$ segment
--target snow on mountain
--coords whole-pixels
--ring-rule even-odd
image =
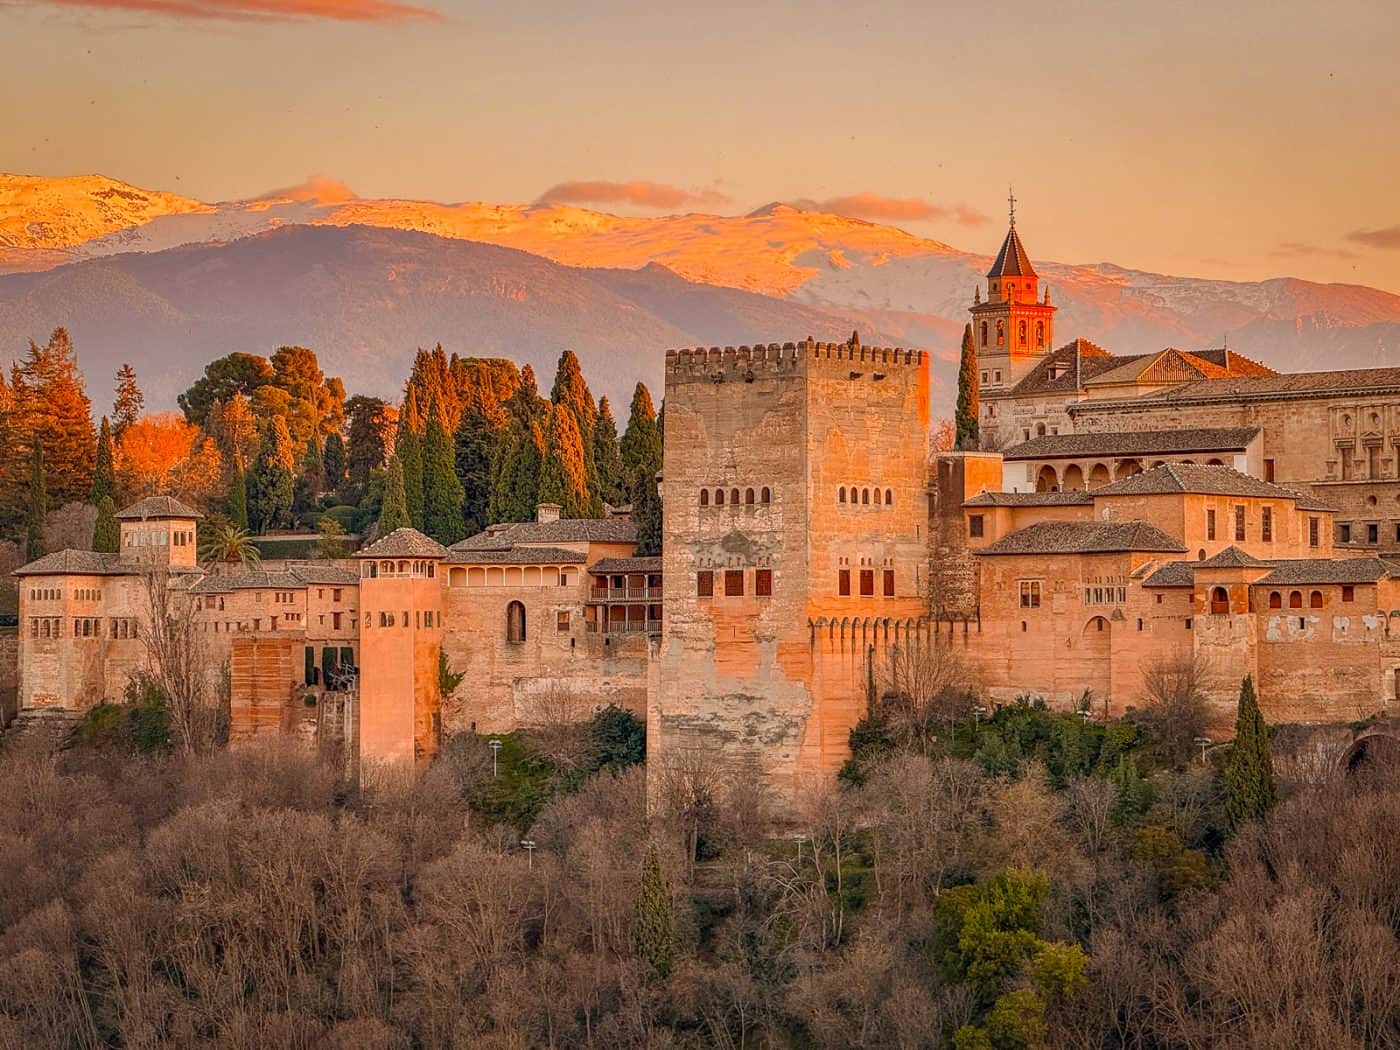
[[[145,190],[99,175],[47,178],[0,173],[0,249],[49,251],[74,248],[116,231],[139,227],[160,216],[212,211],[212,206],[171,193]]]

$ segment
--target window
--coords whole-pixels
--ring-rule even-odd
[[[1354,586],[1346,585],[1341,588],[1341,601],[1344,602],[1349,603],[1354,601]]]
[[[838,577],[838,596],[849,596],[851,593],[851,587],[850,570],[844,568],[839,570]]]
[[[724,592],[726,596],[744,596],[744,573],[742,569],[731,569],[724,572]]]
[[[860,595],[864,597],[873,596],[875,592],[874,585],[874,569],[861,569],[859,575]]]
[[[1379,525],[1375,523],[1371,523],[1366,526],[1367,530],[1367,541],[1370,545],[1379,543],[1378,536]]]
[[[996,339],[997,345],[1004,345],[1005,341],[1005,332],[1004,321],[998,320],[996,323]]]
[[[1298,609],[1303,607],[1303,601],[1301,591],[1295,591],[1290,592],[1288,605],[1290,609]]]
[[[1214,509],[1208,509],[1206,513],[1207,521],[1207,536],[1208,540],[1214,540],[1216,537],[1216,515]]]
[[[1319,547],[1319,520],[1316,516],[1308,519],[1309,547]],[[1398,537],[1400,539],[1400,527],[1397,527]]]
[[[526,640],[526,616],[524,604],[517,600],[509,603],[506,610],[506,626],[507,642],[522,643]]]
[[[567,632],[570,628],[570,613],[564,610],[556,611],[556,629],[560,632]]]
[[[763,597],[769,597],[772,593],[772,569],[756,569],[754,579],[754,592],[756,596]]]
[[[984,320],[980,327],[980,342],[983,347],[988,346],[988,324]],[[982,373],[982,382],[986,382],[986,373]]]
[[[844,486],[841,486],[838,491],[838,503],[843,505],[846,501],[846,490]]]
[[[337,611],[332,613],[332,627],[336,630],[340,630],[342,626],[342,613]]]
[[[1039,608],[1041,604],[1041,581],[1035,580],[1033,581],[1021,581],[1019,587],[1021,608]]]
[[[1042,348],[1045,346],[1045,327],[1043,321],[1038,321],[1036,325],[1036,348]]]
[[[1315,590],[1311,592],[1309,603],[1311,608],[1318,609],[1322,608],[1324,604],[1323,594],[1319,591]]]
[[[886,506],[891,506],[893,502],[892,490],[887,488],[885,491],[885,497],[884,501]]]
[[[1282,607],[1282,597],[1279,591],[1274,591],[1269,594],[1268,605],[1269,609],[1278,609]]]
[[[715,495],[715,506],[723,506],[725,502],[725,493],[723,489],[717,489]]]
[[[1241,542],[1245,540],[1245,506],[1234,506],[1234,535],[1236,542]]]
[[[1274,472],[1274,461],[1271,457],[1263,460],[1264,476],[1264,480],[1271,483],[1275,481]]]
[[[754,489],[749,488],[745,490],[744,499],[745,505],[754,505],[756,495]]]
[[[999,370],[994,370],[994,382],[998,384],[1002,382],[1002,372]]]
[[[895,596],[895,574],[893,569],[886,568],[883,573],[883,594],[886,598]]]
[[[1351,543],[1351,527],[1350,523],[1343,523],[1339,525],[1339,541],[1342,543]]]
[[[1221,587],[1216,587],[1211,590],[1210,597],[1210,612],[1214,615],[1219,615],[1226,614],[1230,611],[1228,594],[1225,588]]]
[[[878,506],[882,503],[882,491],[878,488],[874,488],[874,504]]]
[[[984,370],[980,374],[980,382],[984,384],[988,383],[989,373]]]
[[[1261,539],[1267,543],[1272,540],[1272,507],[1266,506],[1261,508]]]
[[[760,503],[765,505],[771,503],[771,491],[769,487],[763,487],[760,491]]]
[[[740,493],[737,487],[730,490],[730,504],[737,506],[740,502]]]
[[[1026,320],[1021,320],[1018,325],[1018,337],[1019,345],[1024,347],[1027,341],[1028,326]]]
[[[712,571],[708,570],[702,570],[697,572],[696,579],[697,582],[696,593],[698,597],[712,597],[714,592],[714,575]]]
[[[864,488],[861,493],[862,499],[861,501],[863,505],[869,505],[870,501],[870,491],[868,488]]]
[[[699,505],[706,508],[709,504],[709,493],[707,489],[701,489],[699,496]]]

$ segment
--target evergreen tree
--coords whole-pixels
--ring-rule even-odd
[[[1271,755],[1268,746],[1268,730],[1257,701],[1251,676],[1245,676],[1240,693],[1234,743],[1224,769],[1224,778],[1227,790],[1226,811],[1230,826],[1236,828],[1249,821],[1262,818],[1278,800]]]
[[[565,405],[555,405],[550,413],[545,452],[539,475],[537,503],[558,503],[563,517],[576,518],[589,516],[591,510],[586,471],[583,440],[580,434],[573,413]]]
[[[115,485],[112,429],[107,418],[103,417],[100,425],[90,497],[90,502],[98,506],[104,498],[115,500]]]
[[[118,553],[120,543],[120,531],[116,513],[116,507],[110,495],[104,495],[97,502],[98,515],[95,523],[92,541],[92,549],[97,552],[110,553]]]
[[[454,438],[454,457],[456,474],[464,492],[463,510],[464,532],[470,535],[483,530],[490,521],[489,509],[492,492],[492,461],[498,446],[506,439],[503,430],[496,428],[486,416],[474,407],[469,406],[463,410]]]
[[[423,439],[424,426],[415,388],[410,386],[405,397],[402,410],[399,416],[395,447],[395,454],[400,461],[403,474],[406,504],[413,527],[423,529],[424,502]]]
[[[113,408],[113,418],[115,433],[118,438],[132,424],[138,420],[145,406],[144,396],[137,383],[133,366],[129,363],[123,363],[116,375],[117,383]]]
[[[633,483],[632,519],[637,530],[636,551],[637,556],[659,556],[662,552],[662,502],[654,473],[643,472],[638,474]]]
[[[541,468],[544,456],[544,431],[538,420],[527,424],[513,423],[493,458],[488,513],[491,523],[527,521],[535,517]]]
[[[235,457],[229,475],[227,500],[229,521],[240,529],[246,532],[249,526],[247,478],[240,459]]]
[[[314,436],[306,445],[301,460],[301,468],[295,483],[294,509],[299,512],[309,510],[316,506],[322,493],[325,489],[323,456],[318,437]]]
[[[669,973],[674,959],[675,949],[670,897],[660,862],[659,854],[654,844],[649,844],[644,856],[641,885],[637,905],[633,941],[635,952],[650,968],[652,974],[659,979],[665,979]]]
[[[582,442],[582,451],[587,493],[588,516],[601,515],[601,500],[598,495],[598,475],[594,455],[594,434],[597,416],[597,409],[576,356],[571,350],[565,350],[559,359],[551,399],[554,405],[567,408],[573,416]]]
[[[599,403],[593,435],[593,457],[596,473],[596,494],[601,501],[614,506],[620,505],[628,498],[617,432],[608,397],[603,397]]]
[[[285,420],[277,415],[265,427],[261,446],[248,477],[248,513],[251,524],[260,534],[289,520],[295,492],[295,452]]]
[[[526,427],[537,420],[542,413],[546,404],[539,395],[534,370],[528,363],[521,369],[519,385],[506,403],[507,410],[512,418]]]
[[[959,373],[955,423],[956,435],[956,449],[975,449],[978,441],[978,421],[980,392],[977,356],[971,323],[967,324],[963,336]]]
[[[400,528],[409,527],[411,523],[407,509],[405,492],[404,475],[401,462],[396,454],[390,458],[385,477],[384,493],[378,523],[378,534],[381,538]]]
[[[391,427],[391,408],[382,399],[357,395],[346,402],[346,413],[349,420],[347,461],[348,489],[346,503],[357,503],[364,498],[370,482],[371,474],[385,465],[389,432]]]
[[[44,528],[48,504],[43,448],[36,441],[31,452],[28,488],[28,511],[26,525],[26,561],[33,561],[43,556],[46,552],[44,541]]]
[[[453,445],[448,435],[439,407],[435,404],[427,426],[423,445],[424,459],[424,531],[443,545],[451,545],[464,537],[463,518],[464,489],[456,473]]]
[[[338,500],[346,493],[347,467],[347,456],[345,442],[337,430],[326,437],[323,452],[324,485],[327,491],[333,492]]]
[[[639,382],[636,386],[632,400],[629,421],[620,443],[620,452],[624,476],[635,483],[639,473],[644,472],[650,476],[662,469],[662,442],[656,414],[650,394],[645,385]]]

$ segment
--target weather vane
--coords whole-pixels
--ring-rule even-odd
[[[1010,226],[1014,228],[1015,222],[1015,209],[1016,199],[1010,185],[1008,187],[1008,200],[1009,206]]]

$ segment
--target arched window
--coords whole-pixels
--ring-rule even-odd
[[[526,623],[525,608],[522,602],[517,600],[509,603],[506,610],[506,622],[507,642],[522,643],[526,640]]]
[[[740,501],[740,494],[738,488],[732,488],[730,494],[730,501],[731,505],[738,505]]]
[[[1315,590],[1310,593],[1310,608],[1322,608],[1324,603],[1322,592]]]
[[[874,488],[873,493],[874,498],[873,500],[874,504],[878,506],[882,503],[882,491],[878,488]]]
[[[744,500],[745,505],[753,505],[755,502],[755,491],[751,488],[745,489]]]
[[[1020,346],[1025,346],[1027,342],[1027,333],[1028,329],[1027,322],[1023,320],[1018,323],[1018,341]]]
[[[1006,293],[1008,300],[1012,299],[1014,297],[1015,289],[1015,284],[1011,284],[1006,287]]]
[[[867,488],[862,489],[862,505],[869,505],[870,501],[870,490]]]
[[[769,487],[763,487],[760,492],[760,502],[763,504],[767,504],[771,503],[771,492]]]
[[[1004,345],[1005,341],[1005,328],[1004,321],[999,319],[996,323],[997,345]]]
[[[1302,608],[1303,603],[1301,591],[1295,591],[1290,592],[1289,599],[1289,608],[1293,609]]]
[[[838,503],[843,504],[846,502],[846,491],[845,486],[841,486],[838,491]]]
[[[699,504],[701,507],[705,507],[709,505],[709,493],[707,489],[701,489],[699,497]]]
[[[980,326],[981,346],[985,347],[988,343],[988,326],[987,322],[983,321]]]
[[[715,506],[723,506],[725,502],[725,493],[723,489],[717,489],[715,495]]]
[[[887,488],[885,491],[885,502],[886,506],[892,505],[893,499],[892,494],[892,490]]]
[[[1282,607],[1282,597],[1279,591],[1274,591],[1269,594],[1268,605],[1269,609],[1277,609]]]
[[[1036,344],[1037,348],[1043,348],[1045,345],[1045,330],[1043,321],[1038,321],[1036,325]]]
[[[1210,599],[1210,610],[1213,615],[1225,614],[1229,612],[1229,600],[1227,590],[1223,587],[1216,587],[1211,590]]]

